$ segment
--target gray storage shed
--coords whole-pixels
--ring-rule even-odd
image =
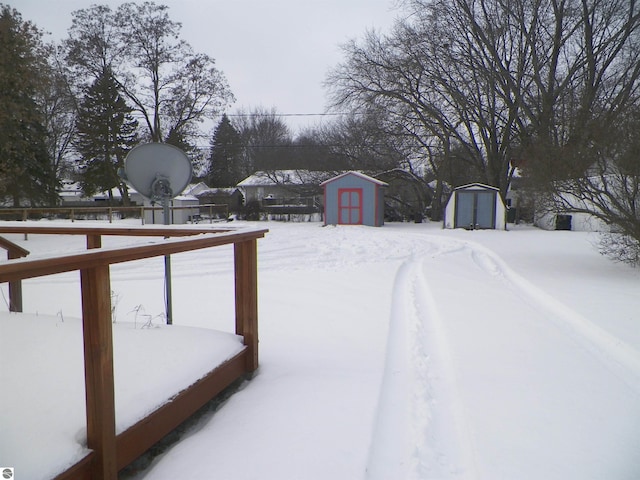
[[[455,188],[450,197],[445,209],[444,228],[483,229],[506,229],[506,207],[498,188],[478,183],[474,183]]]
[[[324,225],[357,225],[380,226],[384,225],[384,189],[387,185],[386,183],[359,172],[349,171],[325,181],[319,185],[323,187],[324,195]]]

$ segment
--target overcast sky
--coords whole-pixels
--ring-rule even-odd
[[[343,59],[339,46],[350,39],[361,38],[369,28],[388,32],[398,11],[393,8],[395,0],[159,0],[154,3],[168,5],[170,19],[182,23],[182,38],[192,45],[196,52],[208,54],[216,60],[218,68],[225,74],[236,99],[231,112],[241,109],[249,110],[259,106],[269,109],[273,107],[281,114],[318,114],[326,111],[326,97],[322,84],[328,71]],[[67,0],[4,0],[21,13],[23,20],[30,20],[43,30],[52,34],[45,39],[64,39],[71,22],[71,12],[95,4],[107,4],[114,8],[124,2],[115,0],[93,1]],[[321,117],[306,116],[302,117],[286,117],[285,120],[294,130],[320,121]]]

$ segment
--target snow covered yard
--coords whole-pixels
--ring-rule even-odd
[[[596,238],[588,233],[542,231],[524,226],[505,231],[443,231],[438,224],[388,224],[383,227],[322,227],[316,223],[301,224],[259,223],[271,230],[258,244],[259,273],[260,371],[214,415],[203,419],[189,436],[162,455],[138,479],[253,479],[257,478],[344,479],[636,479],[640,477],[640,272],[602,258],[591,244]],[[173,256],[174,326],[231,331],[233,320],[233,257],[222,247]],[[161,259],[112,266],[116,328],[134,333],[125,341],[152,355],[132,324],[140,305],[152,318],[163,311]],[[40,464],[42,472],[50,472],[51,438],[26,437],[27,427],[4,428],[12,417],[29,419],[46,399],[32,391],[10,405],[3,395],[0,425],[0,464],[16,467],[16,479],[28,465]],[[41,316],[29,320],[67,328],[81,315],[76,275],[66,274],[23,282],[25,311]],[[18,365],[12,339],[19,335],[7,313],[0,315],[0,374],[4,391],[20,392],[26,379],[36,377],[44,354],[23,355]],[[9,238],[36,254],[83,249],[82,239]],[[141,404],[153,382],[146,373],[133,373],[128,379]],[[81,364],[79,370],[57,370],[56,383],[67,388],[82,380]],[[71,429],[55,440],[82,451],[82,433]],[[65,408],[44,416],[67,426]],[[23,334],[34,342],[50,327],[42,326]],[[164,362],[156,359],[143,372],[162,373]],[[7,449],[19,439],[29,446],[27,452]],[[65,335],[56,336],[57,352],[66,352]],[[125,241],[108,238],[105,245]],[[173,347],[201,350],[200,346]]]

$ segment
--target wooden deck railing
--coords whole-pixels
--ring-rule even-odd
[[[0,283],[19,281],[25,279],[78,270],[81,278],[82,317],[84,348],[87,438],[88,448],[93,451],[76,465],[56,478],[61,479],[93,479],[116,480],[118,471],[130,463],[234,381],[258,368],[257,256],[257,239],[264,236],[266,229],[241,230],[174,227],[90,227],[23,225],[0,225],[0,234],[16,233],[25,234],[77,234],[86,236],[88,250],[74,254],[48,258],[33,259],[21,258],[0,265]],[[115,416],[111,303],[110,265],[118,263],[218,246],[234,244],[235,292],[235,333],[244,337],[244,347],[242,352],[221,365],[159,409],[116,437]],[[124,248],[101,248],[102,235],[131,235],[168,237],[164,242]]]

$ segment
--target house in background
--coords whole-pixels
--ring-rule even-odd
[[[80,182],[69,180],[63,180],[61,189],[58,193],[61,207],[98,207],[108,205],[111,198],[115,205],[120,205],[122,200],[121,194],[118,188],[113,188],[111,192],[107,191],[99,192],[87,197],[83,193]],[[129,199],[131,206],[139,205],[143,205],[144,201],[144,197],[140,194],[132,187],[128,186]]]
[[[329,172],[303,170],[275,170],[273,171],[259,171],[241,181],[238,186],[244,197],[248,218],[259,219],[305,221],[320,221],[322,210],[322,190],[319,183],[331,176]]]
[[[61,189],[57,192],[62,206],[66,207],[79,206],[85,206],[93,202],[93,199],[84,196],[80,183],[72,180],[63,180],[61,183]]]
[[[483,229],[506,229],[506,215],[507,209],[498,188],[478,183],[474,183],[454,188],[445,208],[444,219],[444,228]]]
[[[331,176],[331,173],[305,170],[275,170],[273,171],[259,171],[241,181],[237,186],[243,194],[246,204],[255,201],[262,202],[267,198],[269,204],[281,204],[284,199],[307,198],[319,197],[322,193],[319,184]]]
[[[321,183],[324,193],[324,199],[325,225],[357,225],[380,226],[384,225],[384,188],[388,184],[359,172],[349,171],[327,180]]]
[[[589,213],[549,208],[548,206],[550,202],[539,195],[534,215],[533,224],[538,227],[547,230],[565,230],[595,232],[612,232],[611,226],[606,224],[604,221]],[[576,208],[593,208],[584,201],[568,195],[564,196],[565,201]]]
[[[199,200],[201,205],[226,205],[229,213],[237,213],[241,210],[244,203],[244,198],[241,192],[238,188],[234,187],[220,188],[222,187],[215,187],[213,188],[208,188],[195,194],[195,195]]]
[[[206,218],[228,218],[229,214],[239,212],[243,206],[243,196],[238,188],[210,188],[203,181],[187,185],[181,194],[170,200],[172,224],[182,224],[202,220]],[[58,193],[61,207],[106,207],[110,205],[110,200],[113,200],[113,206],[123,205],[119,189],[115,188],[110,192],[100,192],[88,197],[84,196],[79,182],[66,180],[61,182],[62,187]],[[144,197],[132,187],[128,186],[130,206],[144,207],[144,224],[164,224],[164,215],[161,209],[162,205],[158,203],[153,204],[150,200]]]

